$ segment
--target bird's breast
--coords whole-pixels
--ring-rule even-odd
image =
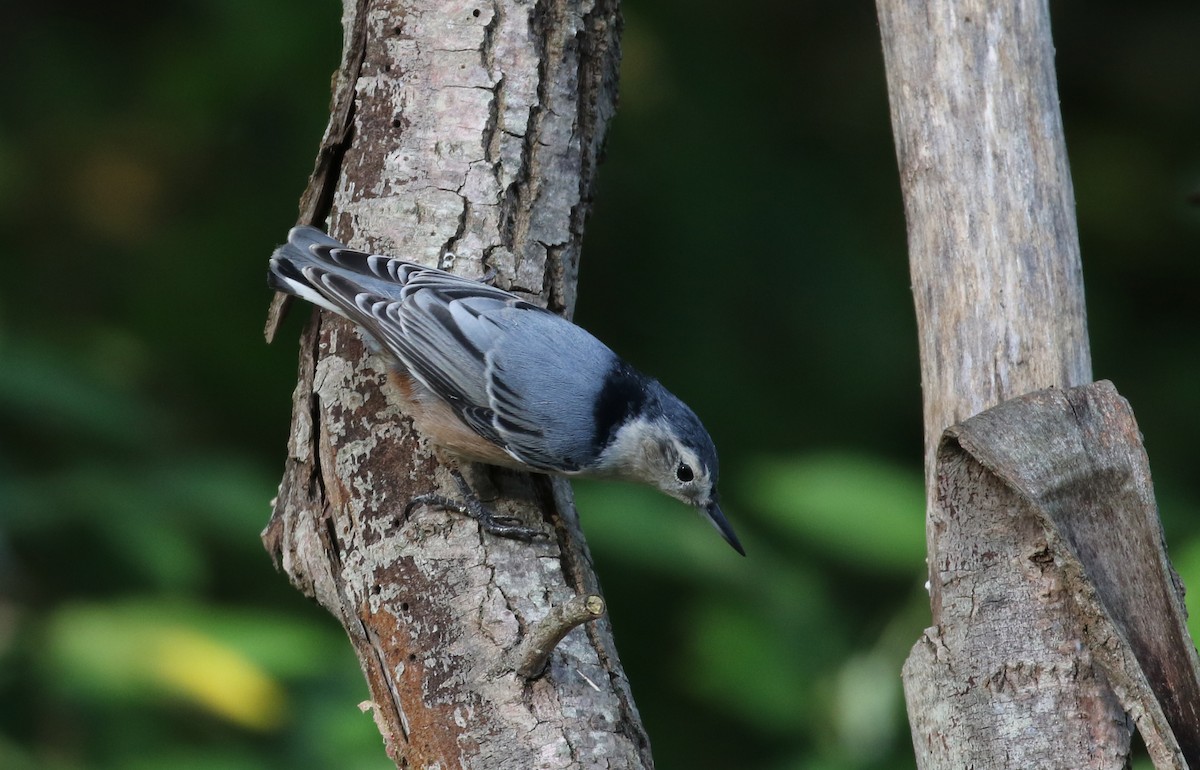
[[[389,373],[389,379],[402,397],[403,402],[418,431],[432,443],[461,459],[520,470],[529,470],[506,452],[503,448],[474,432],[460,419],[456,411],[444,400],[431,393],[418,381],[406,372],[393,371]]]

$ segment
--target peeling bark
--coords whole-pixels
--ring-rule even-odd
[[[1130,713],[1157,768],[1176,770],[1200,766],[1200,662],[1187,629],[1182,587],[1168,560],[1144,447],[1131,408],[1108,381],[1065,390],[1048,389],[1006,401],[945,431],[938,453],[938,500],[956,537],[976,543],[973,552],[947,553],[939,568],[944,613],[963,617],[944,625],[937,639],[928,634],[908,664],[916,670],[925,664],[913,662],[942,646],[957,663],[948,677],[914,679],[907,695],[924,733],[952,737],[950,767],[989,767],[1001,755],[1010,767],[1121,767],[1127,759]],[[988,668],[998,648],[1018,661],[1037,662],[1042,648],[1060,647],[1074,656],[1077,664],[1061,670],[1005,665],[999,673]],[[1087,730],[1053,731],[1053,738],[1074,737],[1077,742],[1046,741],[1039,728],[1045,719],[1086,725]],[[960,725],[939,724],[947,713],[965,716]]]
[[[470,518],[421,507],[404,523],[398,517],[411,497],[436,490],[456,495],[457,489],[413,426],[387,383],[386,364],[368,351],[357,331],[342,320],[315,312],[303,336],[286,470],[264,543],[297,587],[327,608],[345,627],[366,675],[374,716],[392,759],[401,767],[480,768],[651,768],[650,750],[604,617],[571,631],[553,652],[546,675],[531,682],[516,674],[511,656],[531,627],[574,596],[600,593],[566,482],[497,471],[498,511],[539,523],[552,533],[550,541],[527,544],[484,536]],[[496,284],[569,316],[573,308],[581,237],[597,162],[615,102],[620,20],[615,0],[416,2],[345,0],[343,63],[335,79],[331,118],[301,210],[301,222],[328,220],[330,233],[356,247],[398,255],[477,278],[489,273]],[[277,301],[267,328],[271,337],[283,304]]]

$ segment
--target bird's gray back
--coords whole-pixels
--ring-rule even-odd
[[[619,362],[613,352],[583,329],[504,290],[395,258],[352,250],[312,227],[295,228],[272,259],[272,286],[309,299],[358,323],[433,395],[446,401],[474,432],[505,449],[514,459],[538,469],[569,473],[588,466],[598,455],[611,430],[597,410],[598,396]]]
[[[569,472],[590,465],[602,450],[597,411],[598,395],[618,360],[614,353],[585,330],[553,314],[506,308],[495,315],[498,330],[489,357],[490,400],[500,420],[513,420],[541,434],[535,441],[516,442],[513,448],[519,453],[535,446],[548,457],[558,458],[561,470]]]

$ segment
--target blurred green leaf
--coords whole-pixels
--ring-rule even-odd
[[[711,524],[693,509],[650,489],[632,485],[580,480],[573,482],[576,504],[585,533],[593,547],[620,555],[621,560],[631,566],[657,574],[694,582],[728,584],[735,584],[746,580],[745,561],[726,544]],[[752,539],[742,538],[748,552],[753,555],[757,547]]]
[[[130,757],[122,760],[121,770],[162,770],[167,767],[173,770],[260,770],[263,766],[260,758],[253,751],[247,750],[240,751],[226,747],[199,755],[194,752],[178,749],[169,749],[146,756]]]
[[[865,455],[823,453],[787,460],[763,459],[751,466],[738,485],[742,498],[750,502],[768,526],[782,534],[805,542],[813,547],[833,553],[867,572],[909,574],[922,569],[925,552],[923,487],[919,469],[905,470]]]
[[[36,757],[25,751],[14,742],[8,740],[4,735],[0,733],[0,766],[8,770],[79,770],[80,765],[69,761]]]
[[[128,600],[117,604],[65,605],[50,616],[45,629],[46,663],[58,688],[94,699],[154,699],[170,695],[244,727],[263,730],[276,728],[284,718],[287,705],[279,676],[320,670],[335,640],[294,619],[174,602]]]
[[[230,459],[183,457],[164,461],[158,458],[112,463],[100,459],[59,472],[3,479],[0,489],[8,499],[6,524],[16,531],[50,537],[70,531],[87,532],[154,585],[175,589],[196,587],[210,577],[212,565],[207,564],[196,531],[232,542],[248,543],[247,534],[256,531],[269,514],[269,500],[275,490],[267,476]]]
[[[894,715],[903,704],[901,690],[900,663],[874,649],[868,653],[851,657],[843,663],[837,675],[833,702],[832,721],[843,751],[863,764],[879,761],[895,741],[898,725]]]
[[[796,560],[783,542],[762,539],[743,526],[739,535],[748,554],[745,558],[735,553],[708,522],[694,510],[643,486],[584,481],[574,481],[575,499],[591,547],[629,568],[657,577],[734,593],[750,604],[778,617],[803,616],[806,621],[829,612],[827,585],[811,565]],[[735,510],[730,517],[738,529]]]
[[[709,602],[693,610],[692,636],[688,641],[688,654],[682,662],[681,679],[696,695],[712,702],[730,715],[767,732],[779,734],[807,731],[817,706],[801,653],[769,623],[769,618],[729,602]]]
[[[1185,602],[1188,614],[1187,625],[1193,641],[1200,640],[1200,593],[1197,589],[1200,585],[1200,539],[1189,539],[1170,551],[1170,560],[1186,589]]]
[[[110,444],[122,447],[144,446],[153,434],[164,425],[165,417],[161,412],[140,401],[131,393],[106,385],[72,357],[69,349],[59,346],[38,346],[7,340],[0,343],[0,356],[5,362],[0,368],[0,414],[10,421],[21,421],[36,427],[39,432],[51,430],[69,435],[73,441],[82,438],[101,439]]]

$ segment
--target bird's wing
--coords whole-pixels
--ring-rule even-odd
[[[489,285],[391,257],[369,254],[350,249],[316,231],[320,236],[307,236],[297,245],[311,257],[276,266],[275,261],[294,255],[281,249],[271,265],[293,283],[299,278],[325,302],[318,302],[361,325],[423,385],[451,405],[470,429],[502,448],[517,461],[545,471],[566,472],[577,470],[547,451],[541,426],[532,417],[524,395],[510,386],[498,354],[510,326],[504,320],[513,311],[553,315],[513,294]]]
[[[545,453],[543,428],[528,413],[524,396],[509,385],[498,352],[509,330],[500,311],[508,309],[518,312],[546,313],[541,309],[511,295],[501,301],[490,291],[470,294],[470,286],[456,285],[450,290],[431,281],[401,301],[391,301],[371,307],[384,343],[421,383],[453,405],[471,429],[504,448],[515,460],[542,470],[566,471],[560,460]]]

